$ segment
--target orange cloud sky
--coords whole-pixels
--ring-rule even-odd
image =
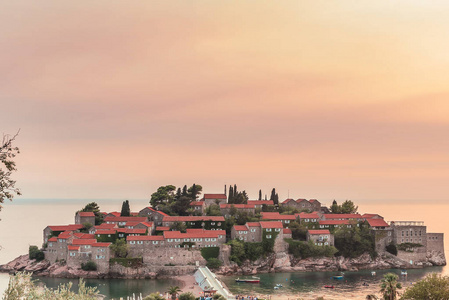
[[[26,198],[146,198],[160,185],[201,183],[207,192],[221,192],[224,184],[236,183],[255,198],[260,187],[267,195],[274,186],[283,198],[290,196],[322,199],[385,200],[446,200],[449,175],[448,101],[447,72],[449,68],[449,28],[445,12],[449,5],[446,1],[423,2],[413,1],[378,2],[374,1],[247,2],[235,1],[153,1],[137,2],[113,1],[45,1],[33,2],[19,0],[0,3],[0,118],[5,134],[22,128],[17,143],[21,150],[16,178]]]

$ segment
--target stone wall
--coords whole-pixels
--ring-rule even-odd
[[[432,251],[444,253],[444,233],[427,233],[427,250],[428,252],[432,252]]]
[[[180,248],[157,248],[153,251],[150,251],[142,253],[143,263],[154,266],[164,266],[170,264],[177,266],[196,265],[197,263],[202,266],[206,264],[206,262],[202,256],[199,249],[192,248],[188,249]]]
[[[393,242],[393,230],[390,228],[386,229],[380,230],[373,229],[371,231],[374,237],[375,243],[375,250],[378,254],[383,255],[386,251],[386,246]]]
[[[427,259],[426,251],[425,247],[418,247],[420,248],[415,248],[415,251],[413,252],[404,251],[398,250],[398,253],[397,258],[398,258],[406,262],[410,265],[414,265],[420,262],[425,262]]]

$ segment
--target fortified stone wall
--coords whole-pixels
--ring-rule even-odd
[[[433,252],[431,251],[439,252],[444,254],[444,233],[427,233],[427,252]]]
[[[181,248],[158,248],[153,251],[149,252],[145,252],[142,256],[144,264],[155,266],[164,266],[170,264],[177,266],[196,265],[197,263],[201,266],[207,265],[205,259],[203,258],[199,249],[191,248],[187,249]]]
[[[373,233],[375,244],[375,250],[378,254],[383,255],[386,251],[386,246],[390,244],[393,240],[393,231],[390,227],[390,229],[378,230],[371,230],[372,235]]]
[[[397,257],[411,265],[414,265],[419,262],[425,262],[427,257],[426,247],[420,247],[418,248],[414,248],[416,249],[412,252],[398,250],[398,254]]]

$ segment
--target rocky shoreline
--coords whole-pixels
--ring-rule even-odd
[[[364,254],[356,258],[351,258],[335,257],[331,258],[323,257],[318,258],[296,259],[290,254],[283,252],[279,252],[253,262],[247,261],[240,266],[231,262],[219,268],[215,273],[219,275],[252,275],[260,273],[283,272],[310,272],[333,271],[356,271],[366,269],[374,270],[383,269],[401,269],[420,268],[432,266],[442,266],[447,264],[443,254],[439,253],[430,253],[425,261],[416,263],[413,266],[393,255],[386,255],[372,259],[369,254]],[[11,273],[22,271],[30,272],[37,276],[64,278],[97,278],[101,279],[110,278],[137,279],[150,279],[179,276],[193,274],[196,268],[195,266],[177,266],[153,268],[143,266],[136,268],[129,268],[119,265],[113,265],[108,273],[100,273],[96,271],[84,271],[80,269],[71,268],[64,264],[57,263],[53,264],[46,260],[38,262],[29,259],[28,255],[22,255],[8,263],[0,266],[0,272]]]

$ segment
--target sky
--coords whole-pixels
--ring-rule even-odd
[[[325,203],[334,199],[370,203],[374,201],[446,201],[449,194],[449,84],[449,29],[447,1],[126,1],[107,0],[85,1],[15,1],[0,1],[0,129],[5,135],[21,131],[15,143],[22,150],[17,159],[18,171],[13,175],[25,198],[76,199],[145,199],[161,185],[201,184],[207,193],[221,193],[225,184],[235,184],[255,199],[260,188],[267,195],[274,186],[281,198],[315,198]]]

